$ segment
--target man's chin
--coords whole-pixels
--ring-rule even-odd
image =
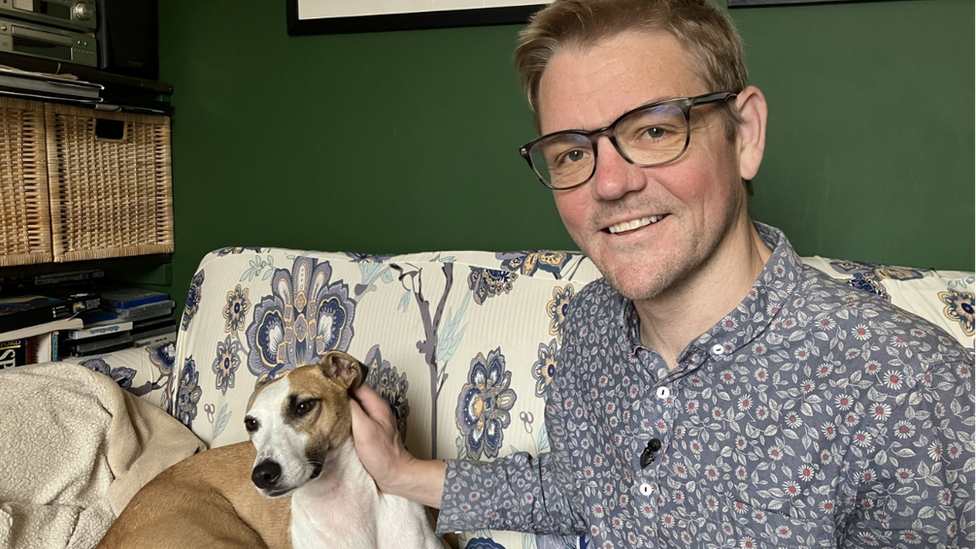
[[[659,271],[659,267],[647,266],[630,266],[626,268],[611,269],[605,270],[601,269],[607,282],[618,292],[627,299],[634,301],[645,301],[653,299],[670,286],[670,280]]]

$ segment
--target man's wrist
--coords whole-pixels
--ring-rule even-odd
[[[405,498],[433,508],[440,508],[446,471],[446,463],[441,460],[423,460],[411,456],[398,470],[392,479],[380,487],[383,492]]]

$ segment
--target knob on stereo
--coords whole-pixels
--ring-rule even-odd
[[[660,450],[662,445],[660,440],[656,438],[652,438],[648,442],[640,457],[640,463],[642,468],[646,468],[651,463],[655,460],[655,454]]]
[[[92,18],[94,14],[94,10],[92,4],[89,2],[78,2],[72,8],[72,14],[76,20],[84,21]]]

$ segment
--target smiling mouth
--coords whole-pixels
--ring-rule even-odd
[[[661,215],[645,217],[615,224],[604,229],[611,234],[619,234],[635,230],[658,222],[668,216],[670,214],[663,214]]]

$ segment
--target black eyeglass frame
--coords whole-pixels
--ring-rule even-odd
[[[622,114],[608,126],[591,131],[581,130],[565,130],[548,134],[535,139],[520,147],[519,152],[542,184],[550,189],[560,191],[573,189],[583,185],[590,181],[595,173],[597,160],[597,140],[605,134],[620,156],[633,165],[644,168],[656,167],[673,162],[681,157],[688,149],[690,142],[690,114],[692,107],[700,105],[723,102],[735,98],[739,93],[726,91],[706,94],[693,97],[674,98],[658,101],[635,108]],[[664,161],[651,164],[642,164],[634,161],[622,150],[617,141],[615,133],[616,127],[620,121],[636,113],[655,108],[667,104],[676,104],[683,114],[686,121],[686,137],[684,145],[680,152],[672,158]],[[593,165],[590,175],[579,183],[566,187],[555,187],[541,175],[531,158],[531,151],[537,143],[555,136],[569,134],[579,135],[588,139],[593,153]]]

